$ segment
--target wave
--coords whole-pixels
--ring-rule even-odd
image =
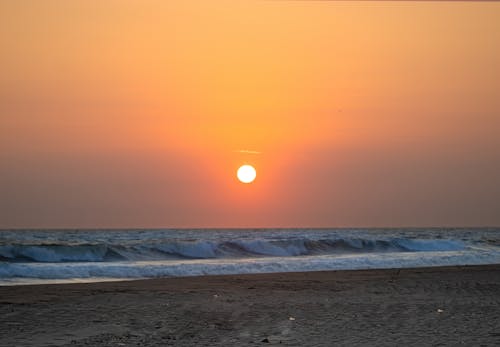
[[[384,239],[340,238],[321,239],[297,238],[290,239],[239,239],[219,241],[195,240],[164,240],[160,242],[129,244],[88,243],[84,244],[20,244],[0,245],[0,260],[6,262],[40,262],[44,263],[73,262],[105,262],[128,261],[147,261],[197,259],[252,258],[259,257],[288,257],[318,255],[330,255],[395,252],[461,251],[467,248],[465,243],[457,240],[435,239],[410,239],[406,238]]]
[[[112,279],[116,280],[148,278],[210,275],[261,273],[343,270],[372,269],[467,265],[492,264],[500,264],[500,251],[494,251],[488,252],[476,250],[471,251],[421,252],[371,253],[360,254],[328,255],[297,257],[269,257],[238,259],[211,259],[160,261],[148,261],[132,262],[128,261],[99,263],[93,262],[61,263],[0,263],[0,285],[16,284],[19,280],[32,278],[45,280],[62,279],[73,281],[80,279]]]

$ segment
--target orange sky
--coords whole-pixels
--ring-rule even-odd
[[[500,3],[442,2],[212,1],[3,1],[0,8],[0,227],[271,227],[500,225]],[[244,185],[235,180],[236,168],[246,162],[254,165],[259,173],[254,184]],[[238,153],[242,149],[262,152],[258,154]]]

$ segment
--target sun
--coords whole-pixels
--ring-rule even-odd
[[[245,164],[240,167],[237,171],[237,178],[243,183],[250,183],[254,181],[256,177],[256,171],[254,167],[250,165]]]

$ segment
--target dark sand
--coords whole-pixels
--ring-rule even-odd
[[[412,346],[500,346],[500,265],[490,266],[416,269],[296,273],[179,278],[107,283],[0,287],[0,346],[42,346],[57,345],[80,346],[251,346],[259,345],[304,346],[403,345]]]

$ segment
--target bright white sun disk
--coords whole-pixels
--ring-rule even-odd
[[[250,165],[244,165],[239,168],[237,172],[237,176],[240,181],[244,183],[250,183],[254,181],[256,177],[256,171],[254,167]]]

